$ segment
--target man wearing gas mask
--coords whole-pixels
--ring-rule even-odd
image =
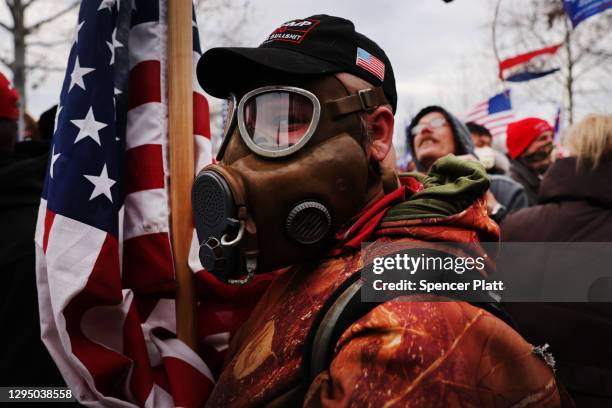
[[[211,407],[274,406],[506,406],[529,403],[550,407],[559,406],[560,400],[552,369],[532,352],[532,347],[499,318],[484,309],[465,302],[437,302],[396,300],[367,306],[351,293],[364,262],[360,245],[367,241],[386,242],[465,241],[498,240],[498,226],[487,217],[483,195],[489,186],[482,166],[448,157],[441,159],[421,181],[410,177],[397,177],[381,164],[390,151],[397,98],[391,64],[381,47],[355,30],[351,21],[326,15],[317,15],[284,23],[256,48],[216,48],[205,52],[196,69],[203,89],[214,97],[227,98],[230,107],[225,138],[215,163],[202,170],[194,183],[192,196],[202,264],[223,282],[246,285],[254,274],[284,268],[231,342],[225,366],[207,405]]]
[[[514,180],[522,184],[527,195],[530,207],[537,204],[537,199],[540,183],[543,175],[552,163],[553,137],[553,129],[548,122],[539,118],[529,117],[509,124],[507,128],[507,136],[506,143],[511,160],[510,175]]]

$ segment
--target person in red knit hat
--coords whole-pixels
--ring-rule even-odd
[[[16,140],[18,128],[17,121],[19,116],[18,103],[19,97],[17,92],[11,85],[7,78],[0,72],[0,151],[3,154],[10,154],[12,151]]]
[[[17,121],[19,116],[18,103],[19,97],[16,89],[12,87],[8,79],[0,72],[0,118],[11,119]]]
[[[541,178],[552,162],[553,136],[553,129],[549,123],[539,118],[529,117],[509,124],[507,128],[507,138],[506,143],[511,160],[510,175],[513,179],[523,185],[525,191],[527,195],[530,206],[537,204],[537,197]]]

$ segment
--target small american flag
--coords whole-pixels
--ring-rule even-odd
[[[363,49],[358,47],[357,50],[356,65],[361,67],[371,73],[382,81],[384,81],[385,73],[385,66],[383,62]]]
[[[175,337],[175,284],[169,232],[167,153],[167,119],[166,0],[89,0],[81,3],[75,36],[60,97],[49,167],[39,211],[36,234],[37,274],[42,337],[68,385],[81,403],[114,406],[171,407],[177,406],[194,407],[202,405],[211,391],[214,381],[210,364]],[[211,161],[208,105],[199,86],[194,80],[194,129],[198,168]],[[194,20],[194,63],[200,55],[197,26]],[[227,338],[223,336],[210,339],[219,350]]]
[[[491,133],[493,137],[505,135],[507,126],[510,123],[514,120],[514,114],[510,98],[510,91],[506,90],[482,102],[476,104],[468,111],[462,115],[464,122],[475,122],[487,128]]]

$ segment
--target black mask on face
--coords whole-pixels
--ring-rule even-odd
[[[545,173],[548,168],[550,163],[549,159],[551,154],[554,147],[552,142],[544,145],[534,152],[521,158],[521,160],[525,165],[533,170],[539,174]]]
[[[530,164],[542,161],[549,157],[553,149],[553,143],[549,143],[544,145],[534,152],[528,155],[525,155],[522,159],[524,162]]]

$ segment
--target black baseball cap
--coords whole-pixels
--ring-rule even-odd
[[[224,98],[236,87],[262,75],[283,77],[288,75],[316,75],[348,72],[376,86],[381,86],[394,112],[397,104],[397,96],[394,76],[391,64],[384,51],[374,42],[362,34],[356,32],[353,22],[342,18],[326,15],[314,15],[308,18],[292,20],[283,24],[269,35],[259,46],[254,48],[240,47],[221,47],[207,50],[197,64],[197,77],[203,89],[212,96]]]

